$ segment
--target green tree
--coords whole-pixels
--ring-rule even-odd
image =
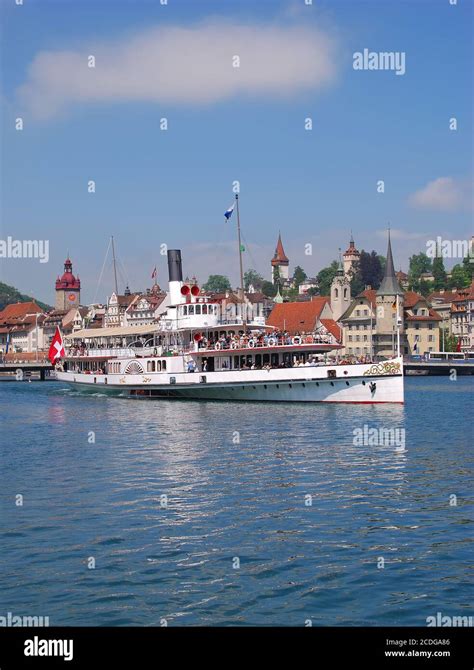
[[[471,279],[464,264],[456,264],[452,269],[450,278],[447,283],[448,288],[452,289],[456,288],[459,289],[468,287],[471,283]]]
[[[299,287],[299,285],[305,281],[307,277],[307,275],[304,271],[300,266],[296,266],[294,270],[293,277],[293,282],[294,286]]]
[[[433,259],[432,270],[433,275],[434,279],[434,290],[436,291],[447,287],[447,277],[442,256],[438,255]]]
[[[419,286],[421,274],[423,273],[432,271],[432,261],[425,253],[421,252],[410,257],[409,262],[409,266],[408,279],[410,288],[416,291],[421,290]]]
[[[275,297],[275,296],[277,292],[277,286],[272,283],[272,282],[263,280],[260,291],[267,297],[271,298]]]
[[[339,267],[339,263],[337,260],[333,260],[331,264],[327,267],[322,269],[317,275],[317,279],[319,287],[319,294],[322,296],[330,296],[330,287],[333,280],[337,272]]]
[[[449,352],[456,352],[458,343],[458,338],[454,335],[449,333],[446,328],[444,329],[445,333],[444,334],[444,351]],[[443,329],[440,329],[440,348],[443,349]]]
[[[320,294],[319,292],[319,288],[315,287],[310,287],[306,293],[306,294],[312,296],[316,296]]]
[[[252,269],[250,269],[244,273],[244,287],[247,292],[251,284],[257,291],[261,291],[261,289],[264,279],[259,273]]]
[[[224,292],[231,289],[231,285],[229,280],[226,276],[214,274],[209,276],[207,282],[203,285],[203,289],[206,291],[218,293]]]
[[[474,247],[471,247],[470,252],[463,260],[463,266],[465,270],[466,275],[469,279],[469,285],[473,279],[474,271]]]

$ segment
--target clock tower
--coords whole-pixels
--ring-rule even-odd
[[[80,279],[75,277],[72,272],[72,263],[68,256],[64,264],[64,272],[62,276],[57,278],[55,286],[56,293],[55,310],[68,310],[73,307],[78,307],[80,304]]]

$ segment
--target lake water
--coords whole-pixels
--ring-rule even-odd
[[[269,404],[131,400],[74,392],[57,383],[0,383],[1,450],[0,501],[1,526],[0,614],[49,616],[50,625],[303,625],[310,620],[313,625],[425,625],[428,615],[473,615],[473,489],[472,454],[473,378],[419,378],[406,379],[406,406]],[[363,428],[367,437],[371,428],[400,429],[397,443],[353,438]]]

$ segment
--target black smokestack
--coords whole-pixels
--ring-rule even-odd
[[[169,280],[170,282],[175,281],[182,281],[183,277],[182,273],[182,269],[181,250],[168,250],[167,253],[168,262]]]

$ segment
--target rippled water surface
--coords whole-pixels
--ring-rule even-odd
[[[74,393],[59,383],[1,383],[0,530],[2,565],[0,576],[0,614],[49,616],[51,625],[159,625],[165,618],[169,625],[304,625],[309,618],[316,625],[426,625],[427,615],[473,615],[472,569],[473,565],[472,447],[473,381],[466,377],[454,382],[446,378],[408,378],[405,406],[271,404],[130,400]],[[363,426],[406,429],[406,445],[354,445],[354,430]],[[15,505],[17,494],[23,495],[23,506]],[[89,569],[89,558],[95,558],[95,569]]]

